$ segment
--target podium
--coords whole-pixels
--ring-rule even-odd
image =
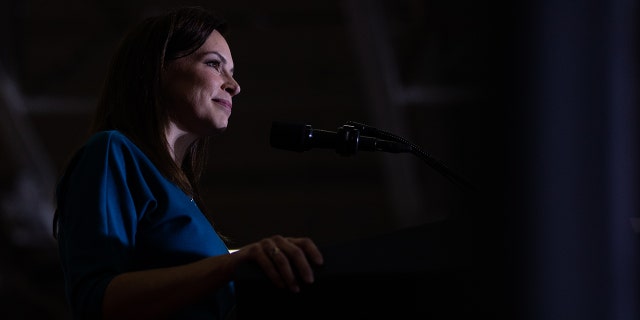
[[[324,265],[315,270],[315,283],[301,287],[299,294],[275,287],[257,266],[248,266],[238,271],[236,279],[237,304],[236,315],[238,320],[259,319],[456,319],[473,315],[471,267],[471,235],[468,224],[461,220],[445,220],[424,224],[358,240],[319,247],[324,255]]]

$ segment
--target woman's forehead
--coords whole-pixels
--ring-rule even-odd
[[[223,56],[227,60],[231,61],[231,54],[229,46],[225,38],[215,29],[209,36],[205,42],[197,51],[204,52],[217,52]]]

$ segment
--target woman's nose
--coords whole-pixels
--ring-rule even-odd
[[[230,96],[234,96],[241,92],[240,91],[240,86],[236,80],[233,77],[229,76],[228,79],[223,86],[223,90],[224,90],[232,95]]]

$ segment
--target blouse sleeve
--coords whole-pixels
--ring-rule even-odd
[[[74,318],[81,319],[100,319],[103,296],[108,284],[116,275],[130,270],[135,243],[137,226],[144,213],[153,209],[155,201],[145,184],[143,175],[136,168],[136,161],[125,145],[111,135],[100,135],[91,140],[77,156],[76,164],[61,181],[59,187],[58,199],[60,214],[58,242],[62,267],[65,275],[66,293]]]

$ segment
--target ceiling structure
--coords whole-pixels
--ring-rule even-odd
[[[272,121],[283,120],[309,123],[315,128],[333,131],[348,121],[361,122],[400,136],[416,144],[479,187],[493,184],[498,175],[486,163],[492,163],[492,134],[499,129],[499,108],[488,103],[499,88],[500,66],[493,10],[476,1],[365,0],[188,2],[156,1],[5,1],[0,12],[2,46],[0,50],[0,122],[2,126],[0,168],[0,210],[5,251],[16,259],[2,262],[3,274],[18,274],[7,282],[2,298],[34,305],[33,313],[61,319],[66,310],[61,301],[55,249],[50,229],[55,181],[71,152],[82,143],[109,59],[125,29],[142,18],[179,4],[198,5],[219,11],[230,23],[229,40],[242,92],[236,99],[228,131],[214,142],[210,164],[202,185],[218,226],[239,245],[273,234],[309,235],[322,244],[353,240],[446,217],[455,209],[460,190],[436,170],[414,155],[361,152],[347,158],[329,150],[312,150],[302,153],[271,149],[268,140]],[[50,277],[36,285],[29,273]]]

